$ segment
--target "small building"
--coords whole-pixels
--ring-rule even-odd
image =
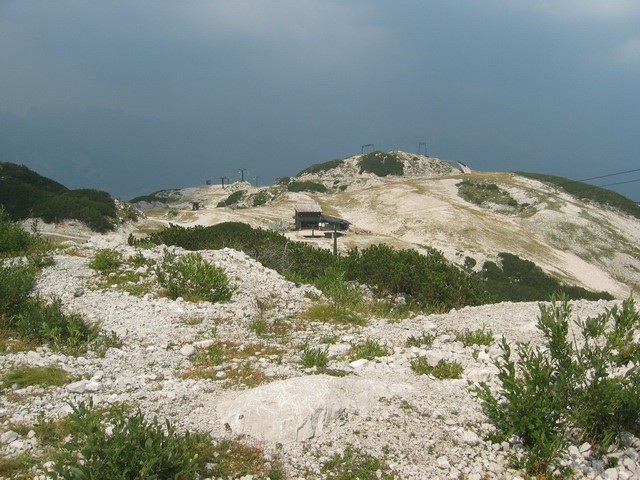
[[[317,204],[300,204],[295,206],[295,230],[315,229],[329,231],[337,230],[342,231],[348,230],[351,224],[346,220],[323,214],[321,207]]]
[[[295,206],[295,230],[318,228],[322,217],[322,208],[317,204],[300,204]]]

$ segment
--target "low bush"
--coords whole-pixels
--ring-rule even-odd
[[[565,285],[546,273],[534,263],[509,253],[502,252],[498,255],[500,267],[496,262],[486,261],[481,271],[474,275],[481,279],[493,302],[512,301],[544,301],[554,294],[562,292],[571,299],[583,299],[596,300],[600,299],[613,300],[613,296],[606,292],[592,292],[580,287]]]
[[[300,176],[306,174],[315,174],[324,172],[340,166],[344,163],[344,159],[337,159],[329,161],[323,163],[313,164],[300,172],[295,176]]]
[[[36,228],[36,223],[32,225],[32,232],[25,231],[18,223],[13,221],[9,215],[0,204],[0,259],[4,258],[28,255],[41,255],[50,248],[47,241],[35,232]]]
[[[80,314],[66,314],[62,312],[60,299],[54,299],[49,305],[37,298],[28,300],[20,312],[4,321],[5,329],[18,337],[48,344],[52,348],[73,354],[83,353],[89,348],[89,344],[98,337],[99,329],[95,326],[88,324]]]
[[[89,264],[89,266],[100,273],[104,274],[116,271],[122,263],[122,257],[118,251],[111,249],[99,249],[96,253],[93,259]]]
[[[330,306],[314,307],[316,317],[352,317],[358,315],[358,310],[364,306],[370,313],[393,314],[415,309],[437,311],[485,303],[488,298],[479,279],[471,276],[446,260],[441,252],[431,248],[425,256],[413,250],[395,250],[386,245],[375,245],[361,251],[354,249],[344,256],[335,256],[329,251],[290,240],[278,233],[252,228],[247,224],[229,222],[207,227],[186,228],[173,225],[166,229],[139,240],[130,237],[131,244],[148,243],[174,245],[190,250],[230,248],[242,251],[267,267],[275,270],[290,280],[318,285],[330,300]],[[390,300],[386,313],[383,304],[363,304],[360,288],[352,282],[369,285],[379,298]],[[401,300],[406,297],[406,306]]]
[[[252,206],[255,207],[261,206],[266,204],[271,200],[272,196],[267,190],[263,190],[255,194],[252,198]]]
[[[465,180],[457,184],[459,196],[469,202],[480,206],[486,203],[490,203],[512,207],[518,207],[517,201],[506,191],[498,187],[496,184],[482,181]]]
[[[292,181],[288,183],[286,187],[289,192],[302,192],[323,193],[327,192],[327,188],[321,183],[307,180],[308,181]]]
[[[424,333],[419,337],[411,336],[407,338],[406,342],[406,346],[411,347],[423,347],[421,346],[431,347],[437,336],[437,334]]]
[[[438,379],[456,379],[460,378],[464,370],[463,366],[458,362],[449,362],[441,359],[434,367],[429,363],[426,357],[421,357],[413,358],[410,363],[411,368],[416,374],[423,375],[432,375]]]
[[[390,175],[402,176],[404,172],[404,165],[395,154],[379,151],[375,151],[368,154],[363,155],[359,161],[360,173],[367,172],[372,173],[378,176],[383,177]]]
[[[144,239],[130,241],[135,245],[146,242],[151,242],[157,245],[161,244],[177,246],[191,250],[233,248],[242,251],[267,267],[276,270],[285,277],[296,278],[303,282],[312,283],[323,274],[326,268],[337,265],[338,260],[329,251],[312,247],[306,244],[289,240],[281,234],[260,229],[254,229],[247,224],[236,222],[226,222],[212,226],[187,228],[172,225],[162,231],[150,235]]]
[[[24,262],[19,262],[8,264],[0,261],[0,319],[4,325],[7,322],[15,315],[23,311],[29,300],[29,294],[35,286],[36,282],[37,269],[34,265]]]
[[[0,389],[7,388],[14,386],[17,388],[23,388],[29,386],[39,386],[43,387],[54,386],[61,386],[68,382],[70,378],[68,372],[56,366],[40,367],[20,366],[15,368],[11,369],[4,373],[0,379]]]
[[[146,421],[141,411],[129,416],[124,406],[117,406],[105,411],[93,410],[91,404],[82,403],[74,407],[68,418],[71,424],[71,438],[54,456],[54,466],[46,473],[55,480],[88,478],[109,480],[117,478],[173,478],[192,479],[206,472],[206,462],[212,460],[211,440],[207,435],[186,433],[181,435],[169,422],[162,424],[155,418],[150,421]]]
[[[351,250],[343,260],[342,267],[346,273],[344,279],[357,281],[371,287],[380,297],[405,295],[408,303],[412,303],[421,309],[436,311],[457,308],[467,305],[478,305],[484,303],[487,298],[480,281],[471,276],[446,260],[442,253],[434,249],[429,249],[427,254],[423,255],[414,250],[395,250],[384,244],[379,244],[367,248],[361,251],[356,249]]]
[[[474,345],[483,345],[488,346],[493,342],[494,338],[493,331],[487,330],[483,327],[482,329],[472,330],[474,331],[468,329],[463,332],[456,334],[456,340],[462,342],[465,347],[468,347]]]
[[[551,306],[541,305],[537,326],[544,336],[543,348],[534,348],[527,344],[519,345],[517,360],[513,358],[511,349],[506,340],[502,341],[502,356],[495,364],[499,369],[500,391],[495,395],[485,383],[478,391],[485,413],[495,424],[502,439],[508,439],[515,435],[525,447],[524,465],[530,474],[547,475],[567,444],[569,431],[578,436],[577,440],[591,442],[602,452],[624,432],[640,435],[640,372],[637,367],[640,360],[640,350],[634,340],[634,332],[640,328],[640,318],[632,299],[625,300],[621,309],[615,307],[596,317],[573,321],[578,337],[576,341],[570,331],[571,308],[566,298],[554,300]],[[629,360],[637,366],[628,371]]]
[[[76,219],[83,222],[90,228],[100,233],[113,230],[117,217],[117,210],[114,199],[106,192],[90,189],[80,189],[66,192],[43,200],[33,206],[33,215],[42,218],[46,223],[59,222],[66,219]]]
[[[188,301],[208,301],[214,303],[229,300],[232,295],[232,289],[224,270],[205,261],[199,253],[190,253],[179,256],[165,248],[161,262],[156,268],[156,273],[159,284],[166,289],[168,295],[172,300],[181,297]]]
[[[40,218],[49,223],[69,219],[76,219],[85,223],[95,231],[104,232],[113,229],[118,217],[116,205],[114,199],[106,192],[90,189],[70,190],[60,184],[38,174],[25,167],[6,162],[0,162],[0,203],[14,221],[27,218]]]
[[[225,207],[234,205],[241,201],[244,197],[247,192],[246,190],[239,190],[230,194],[225,200],[218,202],[217,207]]]

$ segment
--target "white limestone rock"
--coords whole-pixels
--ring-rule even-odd
[[[325,375],[314,375],[279,381],[249,390],[232,399],[220,402],[218,406],[220,421],[229,427],[233,433],[251,435],[265,440],[282,443],[306,440],[321,435],[340,414],[346,411],[366,414],[379,398],[405,394],[413,390],[411,386],[404,384],[396,384],[348,377],[338,378]]]

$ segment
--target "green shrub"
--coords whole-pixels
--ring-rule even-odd
[[[427,254],[423,255],[414,250],[395,250],[383,243],[360,250],[354,249],[343,259],[342,267],[346,273],[344,279],[353,280],[368,285],[381,297],[403,295],[407,297],[407,302],[416,304],[420,308],[433,311],[448,310],[468,305],[478,305],[486,302],[486,295],[480,282],[446,260],[442,253],[434,249],[429,249]]]
[[[57,222],[67,219],[76,219],[83,222],[93,230],[102,233],[113,229],[117,218],[117,210],[114,201],[107,192],[89,189],[80,189],[66,192],[40,201],[33,206],[33,214],[48,223]]]
[[[320,348],[321,347],[313,348],[308,345],[309,344],[305,344],[301,353],[301,363],[303,367],[308,368],[316,367],[321,368],[327,366],[329,358],[328,357],[328,347]]]
[[[438,379],[456,379],[460,378],[464,370],[463,366],[458,362],[449,362],[441,359],[434,367],[430,365],[426,357],[417,357],[412,359],[410,363],[412,370],[419,375],[432,375]]]
[[[215,440],[207,434],[186,432],[181,433],[167,421],[162,423],[156,418],[147,421],[139,410],[133,413],[127,405],[117,405],[106,408],[94,408],[91,401],[74,406],[71,414],[59,420],[45,420],[43,415],[34,427],[39,443],[50,447],[53,465],[47,469],[48,478],[58,480],[90,478],[96,480],[127,479],[154,479],[239,478],[251,474],[258,478],[285,478],[281,463],[277,457],[268,459],[260,448],[229,439]]]
[[[54,479],[78,479],[85,478],[110,480],[117,478],[172,478],[191,479],[204,472],[204,462],[210,461],[209,455],[199,455],[209,451],[211,447],[210,438],[201,434],[179,434],[169,422],[162,424],[155,418],[148,422],[140,411],[132,415],[128,415],[124,407],[114,407],[106,412],[93,411],[91,404],[80,403],[68,417],[72,425],[72,437],[54,457],[54,467],[47,473]]]
[[[253,207],[256,207],[264,205],[271,199],[271,194],[266,190],[262,190],[253,196],[252,203]]]
[[[295,176],[300,176],[304,174],[313,174],[320,173],[336,168],[340,166],[344,163],[344,159],[337,159],[329,161],[323,163],[313,164],[300,172]]]
[[[8,371],[1,376],[0,383],[0,387],[7,388],[14,386],[18,388],[23,388],[29,386],[40,386],[44,387],[53,386],[59,386],[63,385],[69,381],[69,374],[64,370],[55,366],[41,367],[19,366]]]
[[[206,367],[221,365],[224,361],[225,358],[224,351],[221,346],[217,344],[213,344],[207,348],[200,351],[197,351],[193,361],[194,364],[199,365],[208,366]]]
[[[223,269],[206,262],[199,253],[189,253],[179,257],[174,253],[165,248],[162,261],[155,269],[159,284],[167,290],[167,294],[172,300],[181,297],[188,301],[208,301],[214,303],[229,300],[232,295],[232,290],[229,284],[229,280]]]
[[[474,275],[481,279],[493,302],[512,301],[542,301],[561,291],[570,298],[575,299],[585,298],[591,300],[605,299],[612,300],[613,296],[606,292],[592,292],[580,287],[565,285],[546,273],[534,263],[509,253],[503,252],[498,254],[500,267],[495,263],[490,261],[485,262],[481,271]]]
[[[487,330],[483,327],[482,329],[473,330],[473,331],[467,329],[463,332],[456,334],[456,340],[462,342],[466,348],[473,345],[484,345],[488,346],[493,342],[494,338],[493,331]]]
[[[29,301],[29,294],[35,286],[36,282],[37,268],[30,264],[21,262],[9,264],[0,261],[0,318],[3,323],[8,322],[11,317],[21,312]]]
[[[410,336],[406,341],[406,345],[409,347],[423,347],[421,346],[431,347],[437,336],[437,334],[432,334],[424,332],[420,337]]]
[[[207,227],[200,226],[189,228],[172,225],[160,232],[155,233],[144,239],[139,240],[131,239],[134,244],[146,242],[151,242],[157,245],[161,244],[178,246],[190,250],[233,248],[242,251],[267,267],[275,270],[284,276],[290,278],[295,277],[301,281],[311,283],[321,276],[326,268],[337,265],[338,260],[329,251],[312,247],[306,244],[289,240],[281,234],[260,229],[254,229],[247,224],[236,222],[227,222]]]
[[[5,323],[5,327],[13,334],[19,337],[49,344],[52,348],[75,354],[85,352],[91,342],[98,337],[99,329],[87,323],[80,314],[66,314],[62,312],[60,299],[56,298],[49,305],[38,299],[31,299],[25,304],[20,312]]]
[[[378,176],[383,177],[390,175],[402,176],[404,172],[404,165],[395,154],[380,151],[376,151],[362,156],[359,162],[360,169],[360,173],[367,172],[372,173]]]
[[[323,193],[327,192],[327,188],[321,183],[308,180],[304,181],[292,181],[287,184],[287,190],[290,192],[302,192]]]
[[[355,360],[358,359],[363,359],[372,360],[377,357],[381,357],[389,355],[389,351],[386,346],[376,341],[371,339],[367,339],[364,343],[357,345],[353,346],[351,353],[351,358]]]
[[[122,257],[118,251],[111,249],[101,249],[96,252],[93,260],[89,264],[89,266],[100,273],[104,274],[116,271],[122,263]]]
[[[242,200],[247,192],[246,190],[239,190],[230,194],[225,200],[221,201],[217,204],[217,207],[225,207],[237,204],[238,202]]]
[[[506,191],[499,188],[496,184],[480,181],[465,180],[457,184],[459,196],[469,202],[480,206],[485,203],[490,203],[513,207],[517,207],[519,203]]]
[[[519,345],[518,360],[512,358],[511,349],[506,340],[502,341],[502,357],[495,363],[499,370],[500,391],[495,396],[485,383],[478,391],[485,413],[495,424],[502,438],[518,437],[526,449],[524,463],[530,474],[547,474],[567,444],[567,432],[571,429],[580,441],[588,441],[604,451],[623,431],[640,434],[640,373],[636,367],[627,373],[620,369],[631,359],[636,366],[640,360],[640,353],[633,339],[634,332],[640,327],[640,318],[632,299],[625,300],[621,310],[616,307],[596,317],[573,321],[581,341],[574,342],[573,335],[569,334],[572,311],[565,297],[549,306],[541,305],[537,326],[544,336],[543,348],[533,348],[527,344]],[[619,356],[621,350],[628,354]]]
[[[60,184],[42,176],[30,170],[26,167],[0,161],[0,203],[14,221],[31,217],[39,217],[48,223],[60,221],[66,219],[76,219],[85,223],[95,231],[102,232],[113,229],[118,216],[114,199],[106,192],[89,189],[70,190]]]

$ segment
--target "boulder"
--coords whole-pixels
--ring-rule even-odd
[[[221,401],[218,405],[218,412],[221,422],[235,434],[247,434],[264,440],[282,443],[300,441],[319,436],[328,428],[333,420],[344,412],[366,414],[379,398],[406,394],[412,390],[411,386],[404,384],[394,384],[357,378],[340,378],[323,375],[314,375],[278,381],[246,391],[233,399]]]

